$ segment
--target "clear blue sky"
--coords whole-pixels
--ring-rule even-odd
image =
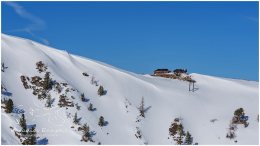
[[[224,77],[239,78],[251,80],[258,80],[258,55],[259,41],[258,27],[259,23],[258,16],[258,2],[10,2],[2,2],[2,32],[8,34],[28,38],[68,52],[104,62],[123,69],[137,73],[152,73],[153,70],[159,68],[187,68],[189,72],[193,72]]]

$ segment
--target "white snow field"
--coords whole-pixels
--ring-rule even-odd
[[[37,144],[99,144],[145,144],[164,144],[171,145],[176,143],[169,134],[169,129],[171,124],[175,118],[180,118],[185,131],[189,131],[193,138],[193,143],[204,144],[258,144],[259,140],[259,124],[257,119],[259,112],[259,103],[258,82],[216,77],[194,73],[190,74],[194,80],[196,80],[195,86],[197,90],[194,92],[188,92],[189,83],[186,81],[137,74],[119,69],[101,62],[96,61],[80,56],[69,54],[68,52],[59,50],[22,38],[2,34],[1,61],[7,67],[1,76],[1,83],[6,89],[5,93],[2,90],[2,99],[7,98],[11,98],[14,103],[14,109],[12,113],[7,114],[3,108],[1,115],[1,140],[2,144],[21,144],[19,138],[15,136],[15,131],[22,130],[18,123],[22,112],[24,112],[28,127],[36,124],[37,136]],[[69,83],[67,87],[63,86],[62,92],[59,93],[53,89],[48,92],[54,100],[51,108],[45,107],[46,99],[40,100],[33,93],[33,89],[25,89],[20,78],[23,75],[28,77],[39,76],[43,78],[45,73],[39,73],[35,66],[37,61],[41,61],[47,66],[53,80],[58,82]],[[234,111],[240,107],[244,109],[248,118],[249,125],[246,129],[242,124],[237,125],[236,136],[234,139],[226,138],[230,122],[234,115]],[[82,132],[78,131],[78,127],[84,123],[88,124],[92,133],[92,138],[94,142],[87,142],[81,141],[82,137]],[[79,111],[74,107],[58,107],[59,97],[61,94],[65,94],[73,103],[81,106]],[[91,84],[92,76],[96,80],[98,85],[102,85],[107,92],[104,96],[97,95],[98,86]],[[143,96],[146,110],[145,111],[145,118],[141,118],[138,110]],[[98,124],[99,116],[103,116],[108,125],[101,127]],[[80,119],[80,125],[73,124],[73,117],[76,111]],[[88,111],[88,106],[91,102],[96,110],[92,111]],[[83,102],[79,97],[82,92],[88,100]],[[136,138],[137,126],[140,130],[142,137]],[[86,72],[89,76],[83,76],[82,72]],[[66,92],[67,88],[76,89]],[[213,119],[218,119],[214,122],[209,122]]]

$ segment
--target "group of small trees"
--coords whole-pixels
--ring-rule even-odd
[[[180,145],[184,144],[187,145],[191,145],[193,142],[193,138],[189,132],[188,130],[185,134],[184,128],[179,118],[175,118],[173,123],[171,125],[169,129],[169,133],[171,137],[172,135],[174,142],[175,140],[176,144]]]
[[[83,133],[82,138],[82,140],[86,142],[91,141],[92,141],[91,137],[90,130],[89,126],[86,124],[84,124],[81,129]]]
[[[90,127],[86,124],[82,125],[84,126],[78,127],[78,131],[82,131],[82,137],[81,141],[89,142],[88,141],[94,142],[92,139],[92,135],[90,129]]]
[[[33,93],[34,95],[38,95],[38,99],[43,100],[41,99],[46,99],[46,98],[48,94],[49,90],[51,90],[54,85],[56,85],[55,88],[56,90],[57,88],[58,92],[61,92],[60,85],[55,83],[50,76],[51,73],[49,72],[45,72],[44,78],[38,77],[40,76],[35,76],[31,77],[31,81],[30,82],[30,78],[22,75],[21,78],[21,80],[25,88],[25,89],[29,89],[29,88],[33,89]],[[47,68],[41,61],[36,63],[36,68],[40,73],[46,70]],[[27,79],[28,81],[33,85],[28,85]]]
[[[61,83],[55,82],[55,88],[59,94],[60,92],[61,94],[62,88],[63,87],[59,84]]]
[[[59,107],[64,107],[69,106],[70,107],[74,107],[74,103],[70,101],[69,100],[66,95],[62,94],[61,96],[60,94],[59,100],[59,104],[58,102]]]
[[[246,116],[243,108],[239,108],[235,110],[234,115],[231,121],[228,129],[228,134],[227,132],[226,138],[233,139],[236,137],[235,131],[237,130],[237,124],[243,124],[245,128],[250,124],[246,121],[248,121],[248,116]]]
[[[135,135],[137,139],[141,139],[142,137],[142,133],[140,129],[138,128],[140,127],[136,127],[136,134]]]
[[[226,136],[226,138],[233,139],[236,137],[235,130],[236,132],[237,128],[236,124],[230,123],[228,130],[228,132]]]
[[[97,92],[98,95],[101,96],[106,94],[106,91],[102,85],[100,85]],[[90,84],[91,83],[93,85],[98,86],[98,81],[96,81],[94,76],[92,76]]]
[[[246,127],[250,124],[246,121],[248,121],[248,116],[246,116],[243,108],[237,108],[239,109],[235,110],[234,115],[232,119],[232,124],[242,124]]]
[[[36,63],[36,69],[38,69],[39,73],[43,72],[47,70],[47,66],[41,61],[37,62]]]

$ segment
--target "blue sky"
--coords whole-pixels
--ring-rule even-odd
[[[258,2],[2,2],[2,33],[28,38],[74,54],[101,61],[132,72],[144,74],[149,73],[158,68],[167,68],[171,69],[180,68],[187,68],[189,72],[193,72],[217,76],[253,80],[258,80],[258,39],[258,26],[259,22],[258,17]]]

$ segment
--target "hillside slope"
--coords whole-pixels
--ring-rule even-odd
[[[25,115],[28,126],[36,124],[38,140],[38,144],[97,144],[99,141],[102,144],[176,144],[169,135],[169,127],[175,118],[180,118],[185,131],[189,131],[192,135],[193,139],[193,143],[206,144],[258,144],[258,139],[259,135],[257,118],[258,114],[258,82],[241,80],[227,79],[192,73],[191,77],[197,81],[195,85],[197,90],[194,92],[188,92],[188,82],[145,75],[136,74],[112,67],[106,64],[78,56],[69,54],[68,52],[54,49],[29,40],[2,34],[1,38],[2,42],[1,50],[2,56],[1,62],[7,67],[1,76],[2,84],[6,90],[2,94],[2,99],[9,98],[13,100],[15,107],[12,113],[8,115],[2,108],[1,138],[2,144],[20,144],[19,139],[15,136],[14,131],[21,131],[18,122],[22,112]],[[36,76],[43,78],[47,70],[55,82],[69,84],[63,86],[60,93],[53,88],[47,92],[54,101],[51,108],[45,107],[46,99],[39,100],[37,96],[32,93],[34,89],[25,89],[21,79],[21,75],[30,78]],[[241,107],[244,109],[247,116],[249,116],[249,126],[245,129],[243,125],[238,125],[236,132],[236,138],[231,140],[226,137],[229,125],[235,110]],[[77,128],[85,123],[89,125],[94,143],[81,141],[82,136],[82,132]],[[70,101],[81,107],[78,111],[75,107],[58,107],[59,98],[62,94],[67,96]],[[146,111],[145,118],[141,118],[138,110],[143,96]],[[36,68],[36,62],[42,61],[47,67],[46,71],[40,73]],[[104,96],[99,96],[97,92],[100,84],[107,92]],[[101,127],[97,124],[101,115],[107,122],[106,126]],[[73,123],[73,117],[76,112],[78,117],[80,117],[79,125]],[[87,108],[91,102],[96,110],[90,112]],[[138,128],[142,136],[141,138],[135,137]],[[82,101],[80,97],[83,92],[87,101]],[[85,71],[89,76],[81,75]],[[218,119],[214,122],[209,121],[213,119]],[[13,126],[13,131],[9,128]],[[27,80],[28,84],[33,85]]]

